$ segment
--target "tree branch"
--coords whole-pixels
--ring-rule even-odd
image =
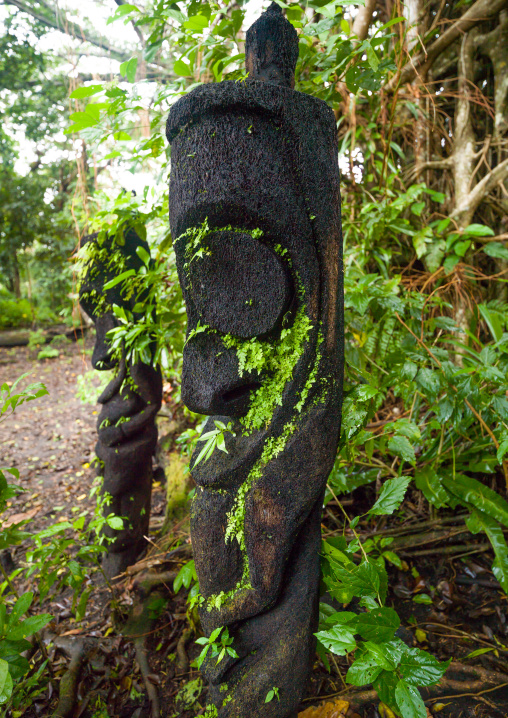
[[[463,15],[429,46],[427,50],[418,54],[410,59],[408,63],[385,84],[384,89],[388,92],[395,90],[400,85],[411,81],[420,73],[425,75],[437,57],[462,34],[468,31],[476,25],[494,16],[503,9],[508,7],[508,0],[477,0]]]
[[[465,199],[454,211],[451,216],[455,219],[465,212],[473,214],[477,208],[484,199],[496,186],[500,182],[508,178],[508,157],[478,182]]]
[[[352,34],[358,38],[357,42],[361,42],[366,38],[376,4],[377,0],[366,0],[365,5],[364,6],[360,6],[354,20],[352,28]]]
[[[88,42],[108,52],[111,57],[123,61],[129,58],[129,54],[124,51],[119,50],[111,46],[107,39],[89,32],[82,27],[71,21],[67,21],[64,27],[59,23],[54,9],[42,2],[40,4],[47,9],[50,14],[46,15],[36,11],[33,7],[21,0],[3,0],[3,4],[15,6],[21,11],[30,15],[43,24],[75,38],[79,40]]]

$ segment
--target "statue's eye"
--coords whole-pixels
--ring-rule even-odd
[[[288,271],[277,255],[267,246],[246,233],[233,231],[217,231],[207,236],[205,242],[206,250],[202,256],[195,256],[188,266],[189,291],[203,322],[222,333],[227,333],[246,339],[267,334],[277,326],[289,306],[292,296],[292,282]]]

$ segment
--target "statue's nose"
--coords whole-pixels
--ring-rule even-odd
[[[246,414],[249,407],[251,392],[260,387],[260,377],[245,373],[240,377],[238,369],[238,360],[235,350],[225,348],[218,335],[201,333],[190,340],[185,347],[184,354],[181,393],[183,402],[190,410],[200,414],[238,417]]]
[[[96,340],[91,361],[92,365],[95,369],[102,370],[112,369],[116,366],[117,361],[113,359],[110,347],[110,343],[107,338],[107,332],[117,326],[117,322],[112,312],[109,312],[99,317],[94,318],[96,333]]]

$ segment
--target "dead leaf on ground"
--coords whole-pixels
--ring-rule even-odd
[[[324,703],[319,706],[309,708],[299,714],[298,718],[345,718],[349,706],[348,702],[341,700],[335,700],[337,701]]]
[[[36,507],[26,512],[11,515],[3,524],[3,529],[8,528],[13,525],[32,518],[40,511],[40,507]]]

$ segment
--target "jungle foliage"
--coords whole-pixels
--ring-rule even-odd
[[[321,659],[328,665],[327,653],[355,656],[345,680],[354,685],[373,684],[383,702],[403,718],[424,718],[426,709],[417,688],[438,681],[446,667],[424,651],[408,648],[395,636],[400,620],[386,602],[388,564],[403,565],[387,538],[362,539],[357,529],[361,517],[347,514],[340,497],[371,484],[378,499],[362,519],[374,533],[386,526],[386,514],[398,521],[404,496],[427,503],[430,517],[459,508],[470,532],[486,534],[495,554],[493,573],[508,592],[508,549],[503,532],[508,528],[508,385],[507,217],[508,203],[508,99],[503,74],[508,58],[508,15],[501,2],[365,1],[365,5],[309,0],[304,4],[279,2],[300,34],[296,89],[326,100],[336,113],[342,174],[345,259],[346,368],[342,439],[326,499],[341,511],[344,527],[323,543],[323,576],[330,595],[344,604],[358,598],[366,613],[338,612],[323,604],[318,638]],[[179,3],[161,1],[143,4],[118,3],[109,23],[134,27],[140,43],[129,51],[113,47],[121,63],[118,76],[107,82],[87,79],[71,92],[72,110],[67,135],[81,137],[85,161],[90,157],[100,171],[113,167],[148,173],[154,182],[139,195],[103,188],[95,192],[80,232],[95,230],[121,237],[125,227],[134,227],[151,245],[154,262],[145,266],[139,278],[150,292],[142,322],[118,312],[120,327],[115,338],[140,357],[153,336],[157,339],[158,356],[170,381],[178,385],[185,331],[185,318],[167,223],[167,182],[171,162],[163,130],[170,103],[202,82],[243,81],[245,2],[225,6],[193,0]],[[82,36],[98,48],[102,40],[85,27]],[[51,3],[45,3],[41,16],[51,19]],[[186,434],[195,442],[199,433]]]

